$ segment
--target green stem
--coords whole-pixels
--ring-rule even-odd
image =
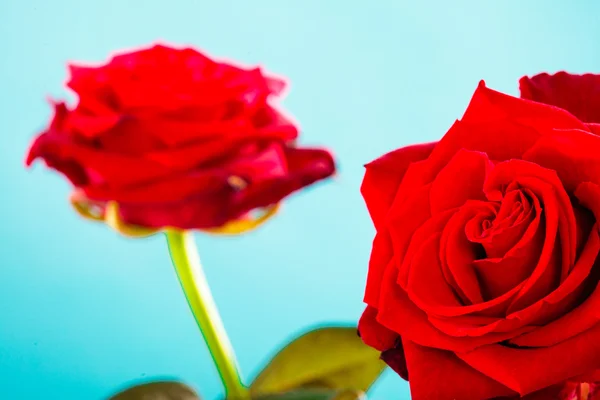
[[[172,261],[181,285],[189,305],[204,338],[224,386],[227,398],[232,399],[249,399],[248,389],[243,385],[237,365],[235,356],[212,296],[202,268],[193,237],[190,232],[172,231],[167,231],[166,236]]]

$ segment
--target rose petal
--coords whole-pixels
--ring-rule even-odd
[[[594,183],[588,182],[582,182],[575,191],[575,195],[582,204],[584,206],[590,211],[591,211],[596,221],[600,221],[600,185]]]
[[[196,228],[201,229],[220,226],[228,221],[236,219],[255,209],[269,206],[276,203],[296,190],[330,176],[335,170],[333,159],[330,153],[324,150],[310,149],[285,149],[280,151],[263,153],[264,160],[249,160],[251,168],[243,167],[240,171],[246,172],[247,186],[240,190],[229,185],[228,178],[237,174],[235,168],[187,174],[174,179],[157,183],[147,188],[153,192],[154,199],[160,198],[160,193],[186,195],[181,200],[159,203],[120,202],[122,218],[128,223],[151,227],[163,227],[168,226],[186,229]],[[282,168],[281,162],[274,159],[277,154],[287,163],[287,170]],[[242,163],[243,158],[236,161]]]
[[[78,169],[85,172],[87,184],[95,185],[106,185],[109,181],[111,186],[124,186],[151,181],[169,174],[160,164],[133,158],[117,154],[106,153],[74,142],[57,132],[52,130],[44,133],[37,138],[32,146],[28,159],[29,164],[36,158],[43,158],[50,165],[56,166],[65,165],[76,165]],[[58,171],[65,173],[62,169]],[[127,170],[127,174],[122,173]]]
[[[381,354],[381,359],[393,370],[403,379],[408,380],[409,378],[403,346],[401,341],[399,339],[397,346],[394,348],[386,351]]]
[[[405,255],[403,258],[399,268],[398,283],[405,289],[412,269],[413,259],[417,253],[421,251],[423,243],[427,242],[430,237],[435,236],[442,232],[449,219],[451,218],[454,212],[452,209],[445,212],[440,213],[428,219],[418,228],[411,235],[409,245]],[[388,228],[394,231],[402,229],[401,227],[395,226]],[[395,260],[400,260],[394,248]],[[438,252],[433,256],[438,257]]]
[[[394,258],[398,265],[402,265],[404,258],[412,239],[413,234],[431,217],[429,203],[430,196],[429,195],[430,186],[426,186],[418,189],[404,197],[401,192],[399,192],[386,218],[394,253]],[[401,278],[405,278],[407,270],[404,267]]]
[[[542,138],[523,155],[523,159],[556,172],[567,192],[573,192],[580,183],[587,181],[600,184],[600,159],[598,155],[600,151],[600,137],[583,130],[571,129],[569,130],[554,130],[553,134]]]
[[[429,183],[443,166],[447,164],[450,158],[461,149],[484,152],[492,160],[502,161],[512,159],[518,159],[542,137],[552,134],[554,129],[588,129],[582,122],[567,112],[558,108],[510,96],[488,89],[482,81],[475,92],[462,120],[455,123],[438,144],[428,159],[424,182]]]
[[[511,320],[504,319],[500,317],[489,317],[482,315],[473,314],[447,318],[430,316],[429,321],[435,328],[448,335],[457,338],[470,338],[481,337],[483,341],[489,334],[500,334],[507,340],[512,338],[532,331],[534,327],[526,325],[527,321]]]
[[[383,277],[377,319],[383,326],[397,333],[402,337],[424,346],[438,348],[453,351],[467,351],[486,344],[502,342],[523,332],[517,331],[512,331],[508,333],[492,333],[488,335],[479,337],[452,337],[435,328],[428,320],[428,316],[412,302],[404,291],[396,284],[397,278],[397,271],[393,263],[389,263]],[[465,312],[464,307],[450,309],[458,313]]]
[[[363,196],[372,219],[376,227],[378,227],[392,204],[394,197],[406,171],[410,164],[416,161],[423,160],[430,154],[436,143],[429,143],[420,145],[405,147],[389,153],[366,165],[366,171],[361,188],[361,192]]]
[[[430,201],[431,213],[434,215],[440,212],[463,205],[468,200],[485,200],[485,196],[483,190],[483,184],[489,171],[492,169],[492,163],[484,153],[476,152],[465,150],[460,150],[438,174],[432,183],[430,194],[431,199]]]
[[[119,202],[119,208],[121,219],[127,224],[155,228],[200,229],[207,229],[225,225],[229,221],[239,219],[245,214],[241,211],[234,212],[230,206],[232,187],[226,187],[221,190],[212,192],[203,192],[197,196],[177,202],[150,204],[152,203],[135,203]]]
[[[446,278],[460,297],[462,298],[465,305],[478,304],[483,302],[483,298],[478,278],[472,266],[472,262],[478,258],[481,246],[468,240],[465,230],[465,226],[469,220],[479,214],[490,214],[496,211],[492,205],[486,202],[470,200],[457,212],[451,217],[442,234],[439,258],[440,257],[443,271]]]
[[[556,284],[563,281],[566,277],[574,263],[577,247],[577,235],[576,221],[571,202],[560,181],[554,172],[529,162],[520,160],[512,160],[497,164],[488,180],[485,189],[491,199],[503,197],[501,188],[510,183],[515,182],[521,186],[529,189],[539,198],[544,208],[546,228],[546,241],[538,265],[513,303],[509,311],[514,311],[532,304],[551,291]],[[554,248],[554,241],[558,231],[561,247]],[[553,254],[562,255],[562,260],[553,261]],[[556,262],[557,267],[549,268],[547,262]]]
[[[366,344],[380,351],[385,351],[394,348],[399,339],[399,335],[380,324],[376,319],[377,313],[377,309],[368,305],[362,315],[359,321],[358,327],[358,331],[361,338]]]
[[[526,242],[523,237],[530,228],[532,223],[539,224],[541,209],[539,202],[531,192],[526,189],[516,189],[507,192],[494,219],[491,224],[490,228],[486,231],[482,231],[479,235],[473,235],[469,238],[469,232],[466,233],[470,241],[479,243],[483,246],[487,258],[502,258],[514,248],[522,247]]]
[[[246,211],[267,206],[278,202],[285,197],[307,186],[329,177],[335,173],[336,166],[334,158],[328,150],[307,148],[284,147],[283,152],[287,166],[287,172],[279,174],[267,174],[260,177],[256,174],[247,176],[243,174],[251,170],[242,163],[232,170],[233,174],[248,178],[248,186],[236,194],[236,198],[233,205],[234,209]]]
[[[519,83],[522,98],[528,99],[562,108],[568,111],[584,122],[600,122],[600,75],[591,74],[575,75],[562,71],[552,75],[545,73],[539,74],[532,77],[522,77]]]
[[[525,126],[534,127],[544,133],[549,129],[570,128],[579,129],[585,126],[580,121],[568,112],[562,109],[532,101],[521,99],[489,89],[485,86],[485,82],[481,81],[463,117],[463,122],[483,122],[487,123],[509,119]],[[504,143],[503,147],[521,148],[520,144],[529,138],[518,139],[513,132],[505,132],[511,135],[511,139],[505,136],[497,139],[500,143]],[[491,159],[507,159],[494,157],[490,156]],[[486,135],[486,139],[492,138]]]
[[[515,395],[515,392],[473,369],[450,352],[433,349],[420,346],[411,341],[403,339],[403,343],[410,380],[411,398],[417,400],[447,399],[474,400],[488,399]]]
[[[580,256],[568,277],[561,283],[559,287],[543,299],[520,311],[514,313],[507,316],[507,319],[512,319],[522,321],[530,321],[534,324],[545,324],[559,316],[565,315],[568,312],[580,302],[583,295],[591,293],[593,287],[589,287],[588,282],[597,257],[600,251],[600,238],[596,225],[590,234],[587,242]]]
[[[598,301],[597,287],[597,276],[600,271],[596,271],[590,277],[590,270],[594,266],[596,258],[600,250],[600,238],[597,231],[597,227],[594,227],[575,267],[565,282],[554,292],[547,297],[538,305],[509,317],[521,319],[528,318],[524,315],[529,313],[530,317],[541,319],[550,315],[563,315],[558,319],[545,325],[528,334],[512,339],[513,344],[532,347],[554,345],[584,331],[596,322],[600,317],[596,310]],[[569,307],[575,303],[584,291],[589,291],[593,293],[578,307],[571,311]],[[587,289],[585,284],[586,280],[590,282]]]
[[[587,127],[593,134],[598,135],[600,136],[600,123],[587,123],[586,125]]]
[[[522,397],[521,396],[513,397],[512,399],[516,400],[517,398],[523,400],[582,400],[577,397],[576,389],[580,385],[571,382],[554,385],[526,395]]]
[[[145,185],[137,185],[117,190],[100,186],[86,187],[84,191],[87,197],[97,200],[113,200],[119,202],[122,207],[122,212],[127,222],[134,222],[130,218],[135,219],[139,225],[143,220],[155,227],[159,226],[157,221],[168,221],[170,213],[181,216],[176,218],[177,224],[181,225],[181,221],[183,209],[192,208],[194,203],[209,210],[222,209],[214,219],[219,221],[230,216],[234,219],[256,208],[261,208],[276,203],[293,192],[331,175],[335,170],[333,158],[328,151],[317,149],[292,149],[270,146],[262,151],[243,157],[235,157],[232,164],[221,163],[212,168],[203,168],[173,175]],[[242,190],[230,187],[229,178],[241,176],[244,186]],[[196,219],[200,222],[203,211],[195,210]],[[213,200],[216,205],[205,204]],[[182,206],[182,210],[175,209]],[[203,222],[202,227],[207,227]]]
[[[367,279],[364,300],[365,303],[376,308],[378,304],[380,295],[380,289],[382,282],[382,278],[386,267],[392,259],[393,255],[391,239],[388,231],[381,229],[376,235],[373,242],[372,251],[370,256]]]
[[[437,233],[426,240],[415,253],[411,258],[411,263],[410,270],[406,287],[406,291],[410,299],[421,309],[425,311],[431,310],[435,313],[435,307],[440,305],[447,306],[460,306],[461,304],[459,300],[448,283],[444,278],[441,267],[439,257],[439,242],[441,234]]]
[[[597,285],[593,292],[582,304],[563,316],[550,323],[510,340],[511,344],[524,347],[547,347],[555,345],[576,335],[592,327],[600,322],[600,290]]]
[[[457,354],[461,359],[474,368],[479,371],[522,395],[559,383],[569,378],[600,367],[600,343],[597,339],[600,334],[600,325],[595,325],[593,328],[553,346],[540,348],[526,349],[517,349],[499,345],[482,346],[470,352]]]
[[[544,230],[538,229],[540,221],[539,215],[532,223],[527,230],[522,236],[523,240],[510,250],[504,257],[493,259],[488,258],[484,259],[476,260],[472,264],[477,274],[485,299],[492,299],[501,296],[531,276],[531,274],[539,259],[544,243]]]
[[[536,196],[532,192],[533,207],[534,211],[530,212],[530,220],[515,227],[508,228],[503,232],[496,234],[492,231],[491,243],[485,246],[488,258],[475,260],[472,265],[476,269],[479,280],[486,299],[491,299],[501,296],[526,280],[531,274],[539,258],[544,243],[545,233],[540,227],[542,209]],[[504,254],[498,258],[489,258],[491,254],[488,250],[504,235],[514,234],[518,241],[512,248],[506,249],[508,242],[493,250],[504,250]],[[503,202],[502,207],[509,203]]]
[[[97,121],[100,117],[76,118],[69,118],[70,127],[77,133],[82,132],[88,137],[95,136],[101,146],[108,151],[138,154],[143,150],[134,142],[130,143],[122,142],[124,138],[133,141],[133,137],[154,143],[153,147],[141,146],[149,151],[160,151],[177,149],[183,146],[192,146],[218,140],[232,142],[255,140],[275,140],[290,141],[298,138],[298,129],[293,122],[272,107],[265,105],[251,115],[235,115],[227,117],[220,115],[210,115],[200,118],[201,110],[192,108],[188,110],[179,108],[176,112],[167,113],[163,111],[139,112],[111,117],[112,126],[103,120]]]

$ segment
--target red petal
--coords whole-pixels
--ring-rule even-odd
[[[403,347],[402,342],[398,341],[397,347],[386,351],[381,354],[381,359],[393,370],[402,378],[406,380],[409,379],[407,366]]]
[[[255,164],[250,170],[251,164],[245,165],[241,163],[231,170],[232,174],[240,176],[248,181],[248,186],[238,193],[232,206],[236,209],[247,211],[277,203],[292,193],[323,179],[327,178],[334,174],[336,168],[334,159],[329,150],[305,148],[294,148],[284,147],[283,154],[288,168],[280,174],[268,173],[262,176]],[[255,173],[247,175],[253,168]]]
[[[443,232],[441,238],[440,256],[443,268],[446,278],[452,285],[456,291],[461,297],[465,305],[472,304],[481,304],[483,299],[479,282],[476,272],[471,265],[478,257],[477,250],[479,246],[469,241],[465,233],[465,226],[469,220],[479,213],[485,213],[490,212],[490,208],[493,210],[489,203],[478,201],[470,201],[453,214]]]
[[[588,181],[600,184],[600,149],[600,137],[590,133],[586,130],[574,130],[555,130],[552,135],[546,136],[537,141],[535,145],[523,155],[523,159],[556,172],[567,192],[573,192],[580,183]]]
[[[361,192],[365,200],[372,219],[377,228],[381,223],[390,208],[400,184],[408,167],[414,162],[427,158],[437,143],[428,143],[426,144],[417,145],[402,148],[389,153],[366,165],[366,171],[361,188]]]
[[[486,344],[502,342],[522,332],[512,331],[508,333],[492,333],[484,336],[474,337],[455,337],[449,336],[433,326],[429,320],[427,315],[412,302],[402,288],[397,283],[397,272],[393,263],[389,263],[383,276],[377,319],[381,324],[405,338],[424,346],[456,351],[467,351]],[[464,307],[454,307],[452,311],[463,311]]]
[[[399,339],[399,335],[383,326],[376,320],[377,310],[373,307],[367,306],[359,320],[358,329],[361,339],[368,345],[380,351],[385,351],[395,347]]]
[[[473,261],[473,265],[479,278],[486,299],[492,299],[501,296],[529,278],[539,258],[545,238],[545,230],[541,229],[542,209],[536,196],[532,193],[533,208],[528,217],[520,224],[506,229],[490,238],[491,244],[485,245],[487,258]],[[502,242],[503,237],[507,241],[518,241],[510,246],[503,244],[499,247],[497,242]],[[506,200],[512,196],[506,196],[501,208],[510,207]],[[493,252],[489,251],[490,246],[495,251],[501,250],[493,259]]]
[[[383,275],[386,267],[393,257],[392,244],[388,230],[380,230],[376,235],[373,244],[369,262],[368,272],[364,300],[366,303],[376,308],[378,304]]]
[[[540,348],[518,349],[500,345],[494,345],[484,346],[467,353],[458,353],[459,357],[471,366],[486,375],[523,395],[539,390],[600,367],[600,325],[597,325],[580,334],[553,346]]]
[[[596,135],[599,135],[600,137],[600,123],[587,123],[586,125],[590,131]]]
[[[485,87],[485,82],[481,81],[461,121],[473,123],[486,123],[503,121],[508,119],[522,125],[536,128],[543,132],[549,129],[571,128],[578,129],[584,128],[584,124],[565,110],[532,101],[521,99],[492,90]],[[511,135],[511,141],[506,137],[496,138],[499,142],[502,138],[507,142],[503,147],[508,144],[516,149],[520,148],[519,144],[527,138],[520,140],[510,132],[505,133]],[[499,158],[489,157],[493,159]]]
[[[453,208],[461,206],[468,200],[485,200],[485,195],[483,191],[484,182],[488,173],[492,168],[493,164],[484,153],[465,150],[459,150],[452,158],[449,162],[437,175],[432,183],[430,194],[431,199],[430,204],[432,215]]]
[[[460,149],[485,152],[491,160],[500,160],[519,159],[541,137],[552,134],[554,129],[577,129],[588,130],[585,125],[566,111],[550,106],[509,96],[486,88],[483,81],[475,92],[462,120],[455,123],[438,144],[428,159],[424,174],[424,183],[430,182],[436,175]]]
[[[275,204],[292,193],[317,181],[329,177],[335,170],[333,158],[328,151],[317,149],[282,149],[276,146],[267,149],[262,153],[254,154],[245,159],[236,159],[236,165],[227,165],[210,170],[193,171],[168,179],[158,181],[144,188],[140,187],[120,192],[120,209],[123,219],[127,222],[149,227],[158,227],[171,226],[188,229],[216,227],[235,219],[255,209]],[[227,178],[243,174],[241,178],[248,185],[240,190],[230,187]],[[123,201],[127,195],[135,194],[129,200],[143,198],[144,191],[153,194],[148,198],[156,201],[132,202]],[[167,200],[167,195],[169,201],[161,202],[156,200]]]
[[[575,75],[562,71],[552,75],[545,73],[539,74],[532,77],[521,77],[520,84],[521,96],[522,98],[559,107],[568,111],[580,119],[585,122],[600,122],[600,75],[591,74]]]
[[[439,245],[440,234],[438,233],[428,238],[420,247],[411,258],[410,262],[411,266],[406,287],[406,291],[409,297],[420,309],[435,312],[436,306],[454,306],[458,307],[462,305],[444,277],[439,257]]]
[[[450,352],[420,346],[411,341],[403,339],[403,344],[408,370],[412,400],[452,400],[456,399],[465,400],[479,400],[516,395],[513,391],[494,380],[484,375],[472,368]]]

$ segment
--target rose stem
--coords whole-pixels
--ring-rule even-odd
[[[249,390],[243,385],[238,368],[234,352],[220,317],[201,266],[200,260],[193,237],[190,232],[169,230],[165,232],[172,261],[183,291],[212,357],[224,387],[227,398],[232,399],[249,399]]]

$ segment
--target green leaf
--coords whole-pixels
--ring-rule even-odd
[[[109,400],[200,400],[200,397],[189,387],[181,383],[174,381],[157,381],[155,382],[149,382],[140,384],[126,389],[109,398]]]
[[[325,389],[306,389],[302,390],[296,390],[279,394],[272,394],[253,398],[256,400],[362,400],[367,399],[363,392],[352,390],[347,390],[337,391]]]
[[[249,387],[254,398],[261,395],[282,393],[304,388],[347,389],[365,392],[379,376],[386,366],[379,358],[379,352],[365,345],[358,336],[356,327],[329,327],[314,330],[305,334],[294,340],[276,355]]]

